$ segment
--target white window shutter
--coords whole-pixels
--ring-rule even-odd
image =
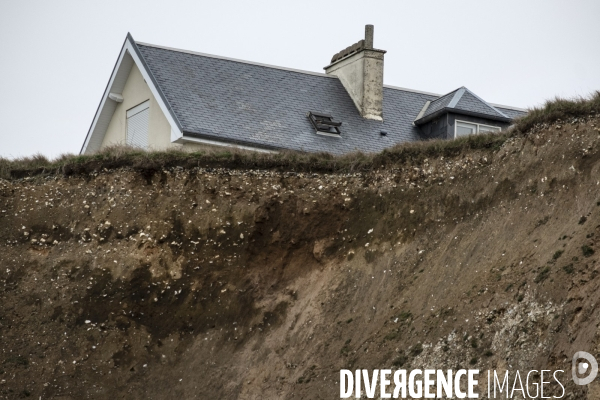
[[[145,149],[149,148],[148,147],[149,114],[149,102],[147,101],[127,111],[127,136],[126,141],[128,145]]]

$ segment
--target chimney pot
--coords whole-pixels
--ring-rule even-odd
[[[365,26],[365,40],[364,45],[366,49],[373,49],[374,39],[374,25],[369,24]]]

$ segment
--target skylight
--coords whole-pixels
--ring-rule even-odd
[[[320,113],[314,112],[309,112],[308,117],[311,123],[315,129],[317,134],[321,134],[334,136],[338,136],[342,133],[339,128],[343,123],[334,121],[332,116],[327,114]]]

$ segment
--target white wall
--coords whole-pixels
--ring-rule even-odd
[[[101,145],[100,150],[108,146],[115,145],[126,145],[126,128],[127,130],[126,111],[148,100],[150,101],[149,108],[149,136],[148,138],[149,148],[146,150],[155,151],[165,150],[171,148],[175,148],[191,152],[205,150],[207,147],[214,148],[216,144],[187,142],[182,144],[171,142],[171,127],[139,69],[134,63],[128,77],[122,92],[123,102],[117,104],[115,111],[111,119]]]
[[[122,93],[123,98],[123,102],[118,104],[108,127],[100,149],[112,145],[122,145],[126,144],[126,111],[147,100],[150,100],[149,111],[149,138],[148,142],[151,150],[164,150],[170,147],[179,147],[180,145],[170,143],[170,137],[171,127],[150,90],[137,66],[134,63]]]

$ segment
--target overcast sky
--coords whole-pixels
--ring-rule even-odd
[[[53,157],[63,153],[77,153],[81,147],[128,31],[138,41],[322,73],[333,54],[363,38],[365,24],[375,24],[375,47],[386,50],[384,84],[443,94],[464,85],[489,102],[526,108],[558,95],[564,97],[587,95],[600,87],[600,0],[438,1],[319,0],[271,1],[187,1],[183,0],[145,1],[58,1],[0,0],[0,156],[15,157],[40,153]]]

